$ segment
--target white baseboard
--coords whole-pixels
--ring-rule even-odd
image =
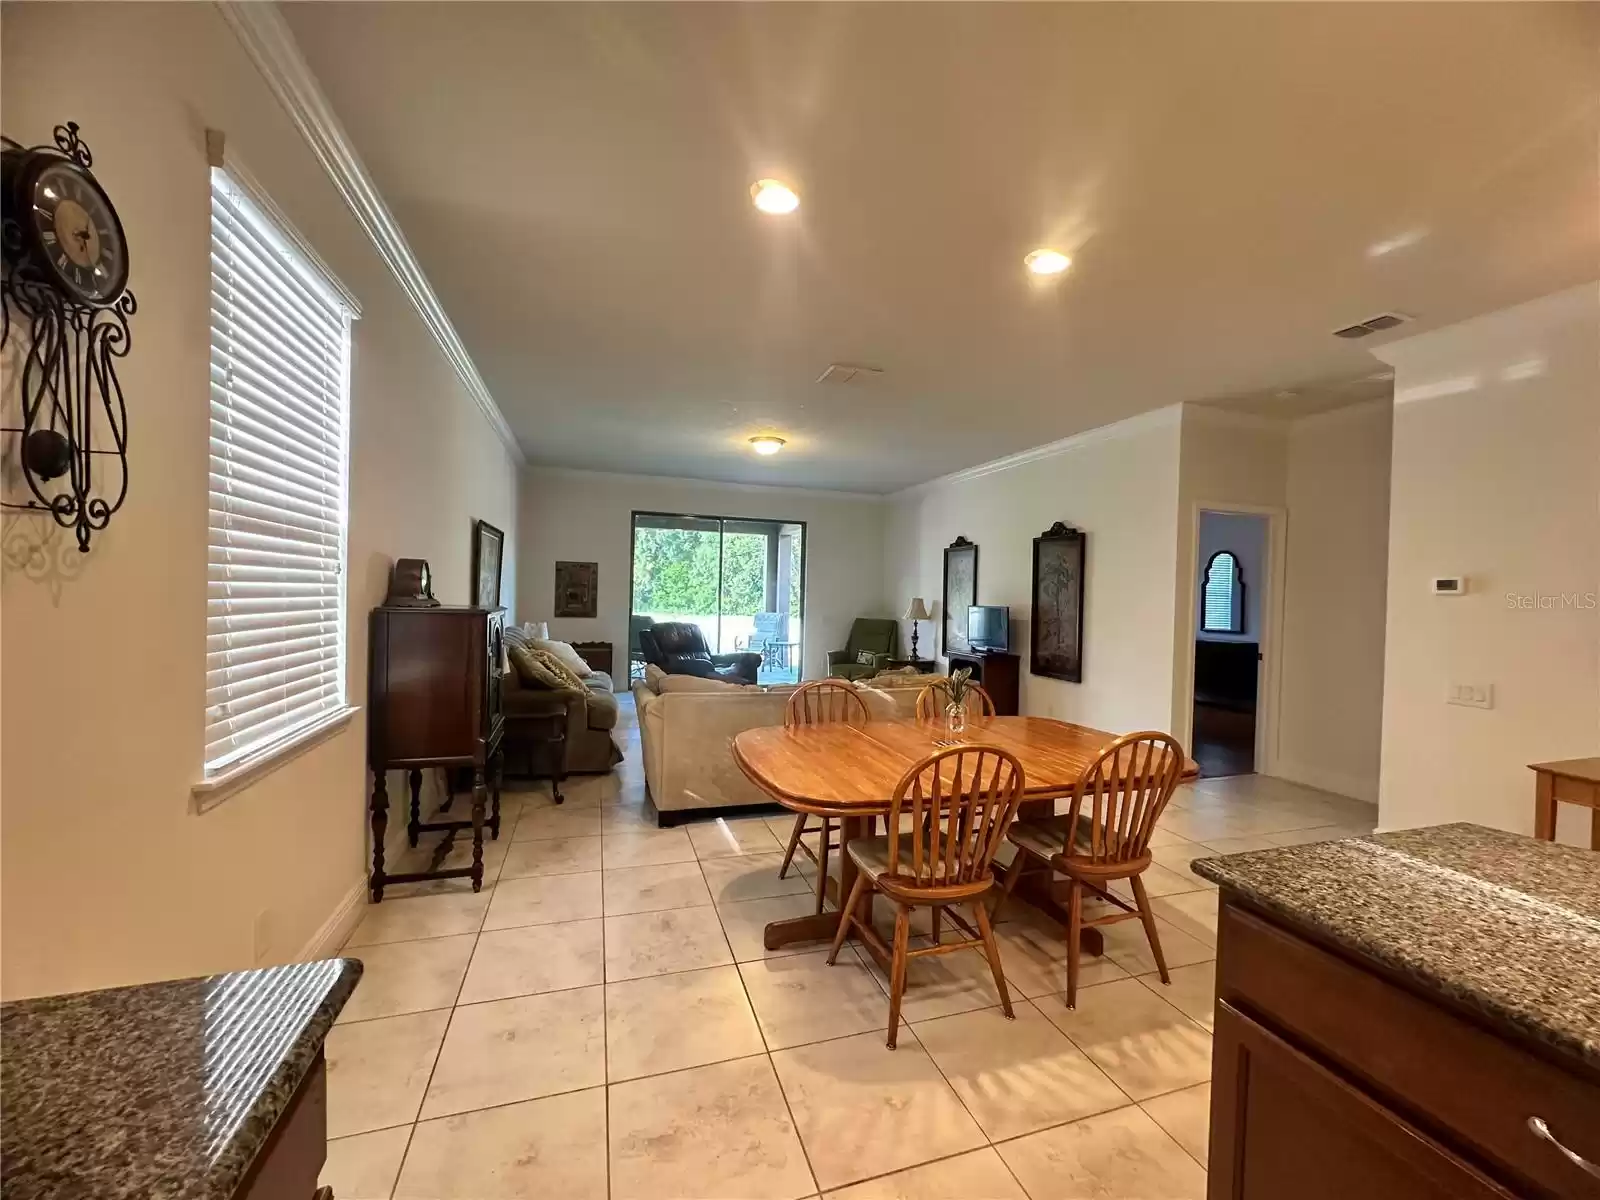
[[[335,956],[344,945],[362,916],[366,906],[367,894],[367,881],[363,878],[357,880],[329,916],[301,950],[296,959],[302,962]]]
[[[1376,779],[1367,779],[1279,758],[1270,774],[1290,781],[1376,805],[1378,801],[1378,783]]]

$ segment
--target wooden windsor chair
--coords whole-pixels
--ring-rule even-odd
[[[871,721],[871,713],[860,693],[847,681],[828,679],[804,684],[791,694],[785,706],[784,727],[841,723],[859,726]],[[830,851],[838,847],[833,835],[838,827],[835,819],[799,813],[796,817],[779,873],[780,879],[785,877],[797,850],[804,852],[818,867],[816,912],[823,912],[828,875]],[[809,832],[820,832],[817,853],[802,839]]]
[[[1023,874],[1035,869],[1062,873],[1070,882],[1067,937],[1068,957],[1067,1006],[1074,1008],[1079,971],[1079,932],[1084,925],[1102,925],[1135,918],[1141,919],[1163,984],[1170,982],[1149,900],[1141,876],[1150,863],[1149,840],[1177,785],[1186,759],[1177,740],[1156,730],[1125,734],[1106,747],[1087,770],[1067,814],[1043,820],[1018,821],[1007,835],[1018,851],[1005,877],[995,916]],[[1121,910],[1086,921],[1083,917],[1083,900],[1086,889]],[[1133,906],[1108,888],[1111,882],[1128,879],[1134,898]]]
[[[930,720],[942,717],[951,702],[951,690],[947,681],[939,680],[923,688],[917,696],[915,713],[918,719]],[[990,694],[979,684],[968,683],[966,705],[969,716],[987,717],[996,715],[996,707]]]
[[[852,928],[889,964],[890,992],[887,1046],[895,1049],[908,960],[914,958],[980,948],[987,957],[1006,1017],[1014,1016],[985,899],[993,884],[992,861],[1023,797],[1024,775],[1017,757],[998,747],[974,743],[942,750],[912,766],[900,780],[892,797],[887,836],[852,840],[845,849],[860,871],[845,904],[827,963],[832,965]],[[915,907],[932,907],[935,914],[942,912],[968,937],[912,950],[909,945],[911,913]],[[882,895],[896,907],[892,949],[886,945],[862,910],[873,892]],[[955,910],[956,905],[969,906],[975,925],[969,925]],[[902,812],[910,818],[905,832],[900,831]]]

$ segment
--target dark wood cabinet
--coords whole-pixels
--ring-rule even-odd
[[[586,662],[591,669],[609,675],[613,675],[613,644],[607,641],[572,642],[574,651]]]
[[[386,883],[469,876],[476,891],[481,885],[486,791],[493,785],[493,810],[486,821],[493,837],[499,837],[500,750],[504,726],[502,706],[503,610],[450,607],[380,607],[372,610],[369,629],[368,762],[373,774],[371,813],[374,858],[371,887],[373,901],[380,901]],[[407,837],[414,847],[421,832],[472,829],[475,841],[472,867],[388,875],[383,868],[388,805],[386,772],[406,770],[412,795]],[[471,770],[472,814],[469,820],[422,821],[420,812],[421,774],[424,767]]]
[[[1225,888],[1220,911],[1208,1191],[1209,1200],[1346,1200],[1358,1196],[1394,1200],[1473,1200],[1491,1197],[1600,1199],[1600,1181],[1530,1129],[1529,1118],[1540,1117],[1578,1155],[1600,1162],[1600,1079],[1582,1064],[1420,993],[1388,969],[1249,907]]]
[[[1019,716],[1020,700],[1020,657],[1014,654],[995,652],[981,652],[965,653],[958,652],[947,655],[950,671],[965,667],[971,669],[973,681],[982,685],[994,702],[997,716]]]

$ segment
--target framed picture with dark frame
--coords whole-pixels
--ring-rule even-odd
[[[473,528],[472,561],[472,605],[477,608],[492,609],[500,607],[500,596],[504,541],[504,532],[483,520],[475,520]]]
[[[968,608],[977,603],[978,546],[963,536],[959,536],[944,550],[943,609],[941,616],[943,654],[971,652],[968,637]]]
[[[1086,533],[1059,521],[1033,540],[1032,601],[1030,628],[1030,670],[1032,674],[1075,683],[1082,683],[1082,667]]]
[[[598,562],[557,561],[555,565],[555,589],[553,615],[559,618],[592,618],[597,616]]]

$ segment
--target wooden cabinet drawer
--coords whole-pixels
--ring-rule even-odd
[[[1600,1162],[1600,1085],[1555,1066],[1377,975],[1236,907],[1224,903],[1219,928],[1218,998],[1290,1036],[1357,1080],[1387,1104],[1450,1145],[1492,1166],[1530,1195],[1600,1200],[1600,1180],[1585,1173],[1527,1127],[1529,1117],[1542,1117],[1566,1146],[1593,1162]]]

